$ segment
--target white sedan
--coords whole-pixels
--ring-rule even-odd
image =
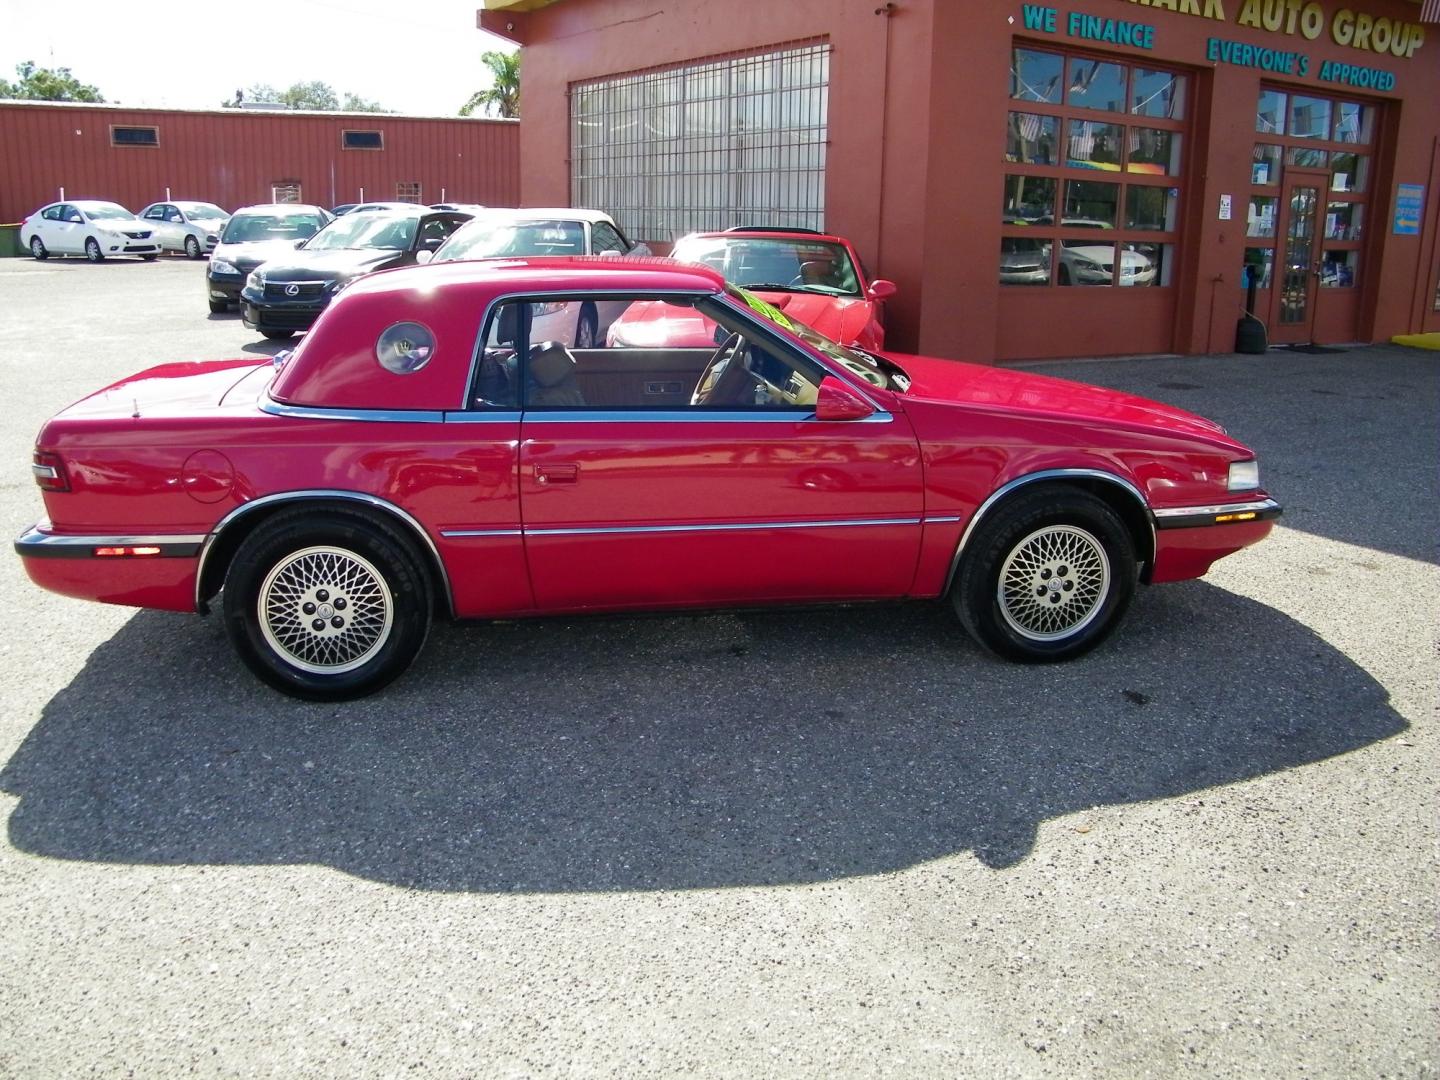
[[[143,209],[138,216],[154,233],[163,251],[184,253],[192,259],[198,259],[215,248],[220,231],[231,216],[218,206],[206,202],[178,201],[154,203]]]
[[[85,200],[53,203],[30,215],[21,225],[21,238],[37,261],[52,255],[83,255],[94,263],[116,255],[135,255],[147,261],[155,260],[162,249],[152,227],[121,206],[111,202]]]

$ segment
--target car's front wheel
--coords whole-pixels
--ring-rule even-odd
[[[262,335],[266,338],[272,340],[287,340],[294,336],[295,330],[261,330]]]
[[[201,258],[203,254],[199,241],[194,235],[187,235],[184,242],[184,249],[187,256],[192,259],[197,260]]]
[[[229,308],[229,304],[226,300],[220,299],[208,298],[209,311],[213,314],[217,314],[226,313]]]
[[[33,258],[38,261],[42,261],[48,259],[49,253],[40,237],[35,235],[30,241],[29,247]]]
[[[98,241],[92,237],[85,241],[84,249],[87,259],[92,262],[98,262],[103,261],[104,255]]]
[[[980,643],[1004,658],[1027,662],[1059,661],[1076,657],[1095,647],[1112,632],[1132,599],[1138,575],[1134,542],[1126,525],[1109,505],[1086,492],[1049,487],[1015,495],[981,522],[963,555],[950,597],[964,626]]]
[[[347,700],[376,692],[404,672],[418,655],[428,633],[432,606],[427,574],[403,536],[380,522],[342,511],[293,510],[282,513],[264,524],[241,545],[226,575],[223,594],[226,629],[243,662],[263,681],[289,695],[310,700]]]

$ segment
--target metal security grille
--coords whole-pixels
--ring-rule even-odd
[[[828,107],[828,44],[812,44],[747,55],[709,59],[680,66],[577,84],[571,87],[572,204],[608,210],[636,240],[671,241],[690,231],[723,229],[739,224],[762,224],[823,229]]]
[[[397,182],[396,189],[396,200],[404,202],[421,202],[422,188],[421,182]]]

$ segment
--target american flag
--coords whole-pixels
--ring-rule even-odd
[[[1422,0],[1421,13],[1420,18],[1422,23],[1440,24],[1440,0]]]

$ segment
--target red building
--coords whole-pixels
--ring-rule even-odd
[[[486,0],[478,24],[524,45],[520,199],[525,203],[590,205],[610,210],[635,238],[661,244],[693,229],[766,222],[814,227],[851,236],[875,272],[900,284],[890,312],[892,344],[936,355],[980,360],[1230,350],[1250,275],[1258,282],[1257,310],[1273,342],[1353,342],[1440,329],[1440,25],[1425,25],[1414,0],[1054,0],[1046,4],[976,0],[667,0]]]
[[[108,105],[3,101],[0,112],[0,222],[14,222],[58,198],[111,200],[133,209],[168,198],[209,201],[228,209],[271,201],[301,201],[327,206],[360,201],[466,202],[510,207],[518,202],[518,121],[457,118],[423,118],[376,114],[239,110],[190,111],[128,108]]]

